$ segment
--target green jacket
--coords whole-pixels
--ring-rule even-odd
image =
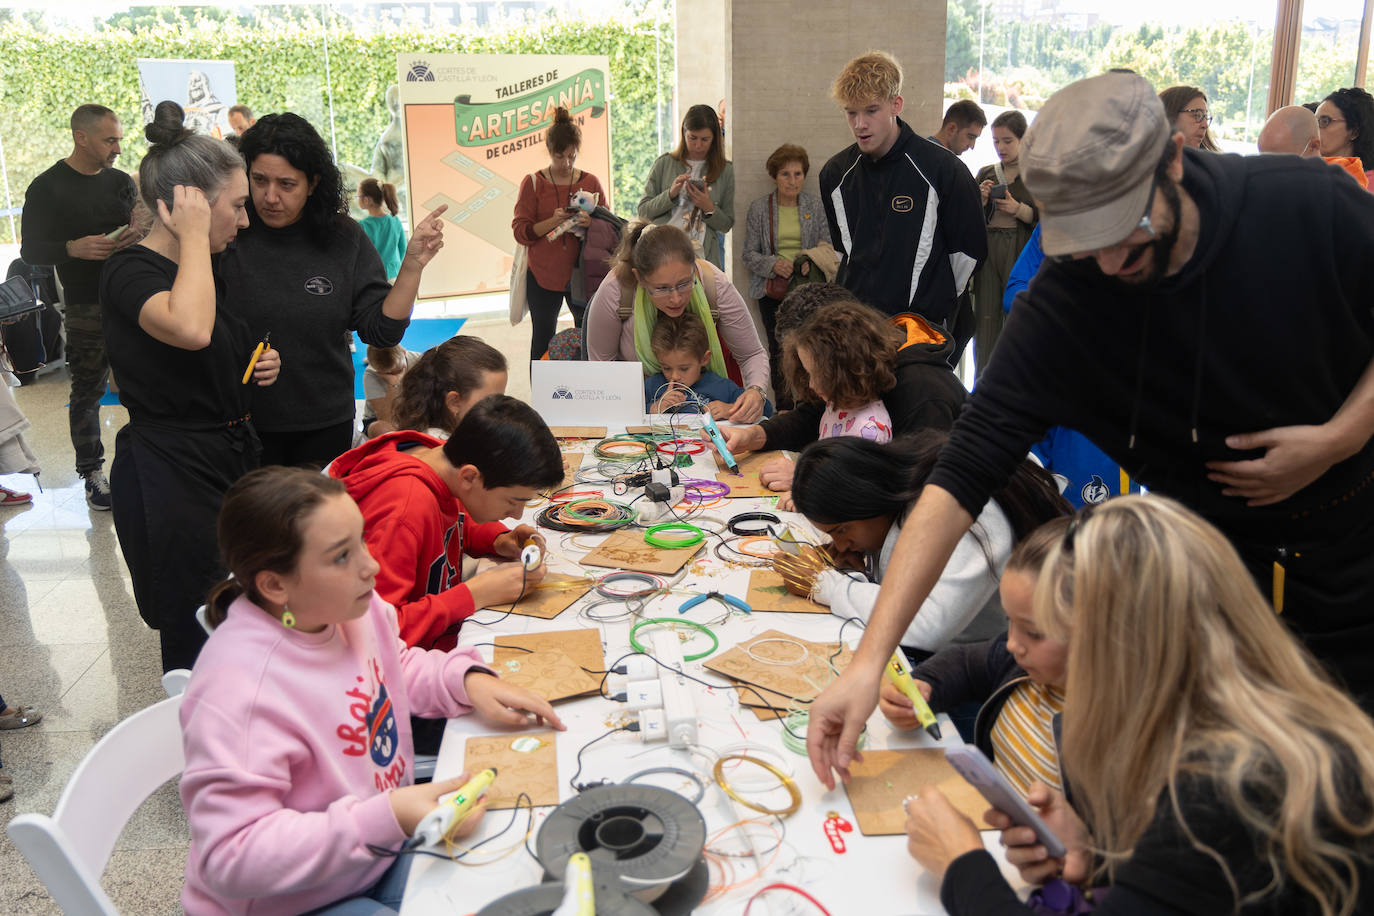
[[[666,152],[656,160],[646,182],[644,194],[638,205],[638,216],[659,225],[666,224],[678,202],[669,196],[669,190],[675,178],[685,170],[684,164]],[[707,189],[716,207],[714,214],[705,223],[706,227],[714,231],[706,233],[704,241],[704,257],[714,263],[720,262],[719,233],[729,232],[735,222],[734,205],[735,182],[732,163],[727,162],[721,174]]]

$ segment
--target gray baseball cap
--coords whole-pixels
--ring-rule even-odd
[[[1144,214],[1152,187],[1152,178],[1172,130],[1166,119],[1164,108],[1150,83],[1135,73],[1111,72],[1070,84],[1052,96],[1036,116],[1023,141],[1020,157],[1025,185],[1039,206],[1043,249],[1048,256],[1090,251],[1120,243],[1135,229]]]

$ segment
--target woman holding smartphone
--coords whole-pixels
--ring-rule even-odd
[[[1002,297],[1011,269],[1038,222],[1038,211],[1021,177],[1019,162],[1019,144],[1027,128],[1027,121],[1020,112],[1012,110],[999,115],[992,123],[992,135],[999,161],[980,170],[976,177],[979,186],[988,228],[988,256],[973,280],[976,319],[975,342],[976,374],[981,374],[990,358],[1005,321]]]
[[[723,268],[722,235],[731,229],[735,220],[733,205],[735,184],[733,164],[725,158],[721,125],[716,111],[710,105],[693,105],[682,120],[679,145],[674,151],[661,155],[654,163],[638,208],[639,217],[658,225],[671,224],[685,231],[700,257]]]
[[[580,191],[595,193],[600,204],[606,204],[605,193],[597,177],[574,167],[583,137],[566,108],[558,107],[545,136],[550,165],[528,176],[522,181],[512,223],[515,240],[528,249],[527,297],[532,323],[530,359],[537,362],[545,352],[554,333],[565,297],[576,327],[582,328],[585,307],[574,303],[569,286],[581,248],[583,230],[590,225],[591,215],[570,206],[572,197]],[[546,235],[569,219],[574,219],[577,228],[551,240]]]
[[[1012,826],[1012,812],[991,812],[989,822],[1002,829],[1008,859],[1030,883],[1063,876],[1059,893],[1109,885],[1092,910],[1098,916],[1137,914],[1348,914],[1374,912],[1374,724],[1300,645],[1258,589],[1232,544],[1210,523],[1166,497],[1127,495],[1081,512],[1049,555],[1031,601],[1039,633],[1068,642],[1066,698],[1062,716],[1062,764],[1072,801],[1038,783],[1027,798],[1068,854],[1054,857],[1029,826]],[[941,881],[941,899],[952,916],[1044,912],[1021,903],[986,850],[976,826],[932,787],[906,802],[909,852]]]

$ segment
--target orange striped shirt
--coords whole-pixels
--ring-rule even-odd
[[[1033,782],[1043,782],[1058,791],[1062,791],[1060,774],[1052,724],[1054,716],[1062,712],[1065,696],[1061,689],[1039,684],[1029,680],[1016,686],[1000,711],[991,733],[995,766],[1024,797]]]

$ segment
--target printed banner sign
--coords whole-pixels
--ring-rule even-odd
[[[173,60],[137,59],[141,91],[141,104],[144,123],[151,122],[157,103],[166,100],[175,101],[183,107],[187,126],[199,132],[221,138],[233,132],[228,121],[228,111],[236,102],[236,80],[234,62],[222,60]]]
[[[510,223],[522,178],[550,164],[543,138],[557,107],[567,107],[583,133],[577,168],[595,174],[608,194],[611,186],[608,63],[606,57],[521,55],[424,55],[405,53],[398,55],[398,81],[405,132],[406,181],[409,189],[411,225],[445,203],[445,246],[425,270],[420,290],[422,300],[507,290],[515,245]]]

